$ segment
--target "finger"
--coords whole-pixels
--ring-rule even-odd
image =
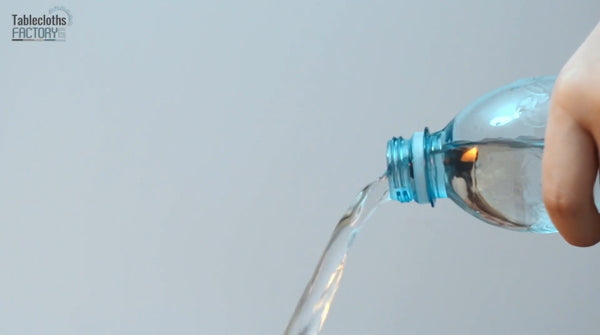
[[[600,241],[600,217],[594,203],[593,194],[593,189],[598,169],[597,150],[592,136],[584,129],[560,106],[553,104],[548,120],[546,132],[543,162],[542,184],[544,203],[551,219],[559,232],[568,243],[578,246],[591,246]]]

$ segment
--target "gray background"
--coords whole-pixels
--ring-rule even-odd
[[[281,334],[336,222],[361,187],[384,172],[386,141],[392,136],[407,135],[426,126],[439,130],[462,108],[483,93],[521,77],[556,73],[600,18],[599,1],[315,1],[126,2],[114,1],[64,3],[75,17],[65,43],[10,43],[12,13],[42,14],[56,4],[43,1],[3,1],[0,5],[2,16],[0,110],[0,334]],[[599,247],[581,249],[569,246],[556,235],[544,236],[513,233],[478,222],[446,199],[435,207],[394,203],[382,207],[356,241],[324,334],[598,334],[600,324]]]

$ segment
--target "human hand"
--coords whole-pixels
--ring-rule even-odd
[[[555,84],[552,95],[545,137],[545,145],[543,159],[542,186],[544,203],[552,221],[565,240],[575,246],[592,246],[600,241],[600,215],[594,203],[593,189],[599,167],[600,129],[600,22],[562,69]]]

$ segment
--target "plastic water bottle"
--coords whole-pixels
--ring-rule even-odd
[[[472,215],[491,224],[514,230],[541,233],[556,232],[542,202],[541,167],[545,130],[551,93],[556,77],[552,76],[519,80],[487,94],[476,100],[459,114],[442,130],[431,134],[426,127],[424,132],[416,132],[410,139],[394,138],[387,143],[387,174],[391,199],[403,202],[429,203],[433,206],[437,198],[449,198]]]

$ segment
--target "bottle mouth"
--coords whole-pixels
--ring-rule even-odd
[[[426,148],[429,140],[429,133],[427,129],[422,132],[415,132],[410,139],[405,139],[401,137],[393,138],[388,142],[387,151],[387,173],[390,198],[402,202],[409,202],[414,200],[418,203],[434,203],[434,199],[433,195],[430,191],[429,183],[427,179],[429,168],[427,161],[428,155]]]
[[[395,137],[388,141],[387,148],[387,174],[389,186],[389,195],[392,200],[396,200],[402,202],[409,202],[413,200],[414,196],[413,192],[414,186],[412,182],[411,174],[413,174],[412,167],[411,141],[400,137]]]

